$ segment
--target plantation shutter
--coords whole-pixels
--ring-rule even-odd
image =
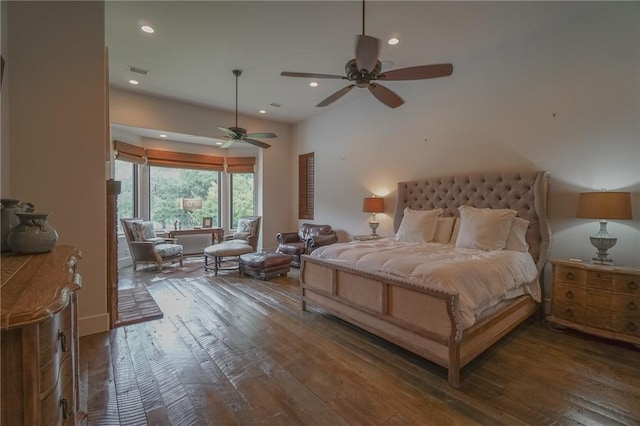
[[[299,219],[314,219],[314,153],[309,153],[299,156],[299,192],[298,196],[299,202]]]
[[[126,161],[138,164],[144,164],[145,149],[144,148],[133,145],[118,140],[114,140],[114,144],[115,158],[122,161]]]
[[[207,170],[212,171],[224,171],[224,157],[198,154],[184,153],[152,149],[146,149],[147,165],[152,166],[178,168]]]
[[[256,157],[226,157],[226,169],[228,173],[254,173],[254,166],[256,161]]]

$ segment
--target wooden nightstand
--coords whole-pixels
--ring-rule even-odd
[[[640,345],[640,269],[636,268],[599,265],[565,259],[552,259],[553,273],[551,304],[551,312],[547,320],[553,323],[596,335]]]

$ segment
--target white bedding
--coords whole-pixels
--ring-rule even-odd
[[[458,293],[462,324],[464,328],[473,325],[478,317],[484,311],[504,300],[526,294],[530,295],[539,303],[541,299],[540,288],[537,278],[538,274],[536,266],[530,254],[512,250],[486,251],[477,249],[455,248],[450,244],[402,242],[387,238],[378,240],[341,243],[320,247],[311,253],[312,257],[333,261],[368,271],[384,273],[403,278],[418,286],[442,289]]]

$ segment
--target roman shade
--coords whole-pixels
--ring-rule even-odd
[[[226,169],[228,173],[254,173],[254,166],[256,161],[256,157],[226,157]]]
[[[151,166],[193,169],[197,169],[213,171],[224,171],[224,157],[198,154],[183,153],[177,152],[154,149],[146,149],[147,165]]]
[[[144,148],[133,145],[118,140],[114,140],[114,145],[115,157],[117,160],[126,161],[138,164],[143,164],[144,162],[145,152]]]

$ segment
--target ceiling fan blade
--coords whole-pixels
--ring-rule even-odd
[[[399,80],[412,80],[425,79],[449,76],[452,74],[453,70],[452,64],[449,63],[445,64],[440,64],[416,66],[389,71],[378,76],[378,79],[390,81]]]
[[[232,145],[235,141],[237,139],[230,138],[232,139],[227,140],[224,144],[219,147],[221,148],[227,148]]]
[[[284,71],[279,75],[284,76],[291,77],[314,78],[337,79],[346,79],[346,77],[344,76],[325,74],[310,73],[294,72],[288,72]]]
[[[229,137],[234,138],[237,136],[235,132],[232,130],[227,128],[221,127],[216,127],[220,130],[228,135]]]
[[[391,108],[395,108],[403,104],[404,102],[396,93],[385,87],[375,83],[371,83],[368,88],[373,95],[380,101]]]
[[[356,66],[359,71],[366,70],[370,72],[375,68],[378,60],[379,46],[380,42],[379,39],[369,36],[359,34],[356,45]]]
[[[352,84],[334,93],[315,106],[318,107],[323,107],[328,105],[332,103],[340,98],[350,91],[354,86],[355,88],[355,84]]]
[[[243,140],[248,143],[261,148],[269,148],[270,146],[269,144],[256,140],[248,138],[244,138]]]
[[[250,133],[245,135],[248,137],[255,138],[277,138],[277,135],[273,133]]]

